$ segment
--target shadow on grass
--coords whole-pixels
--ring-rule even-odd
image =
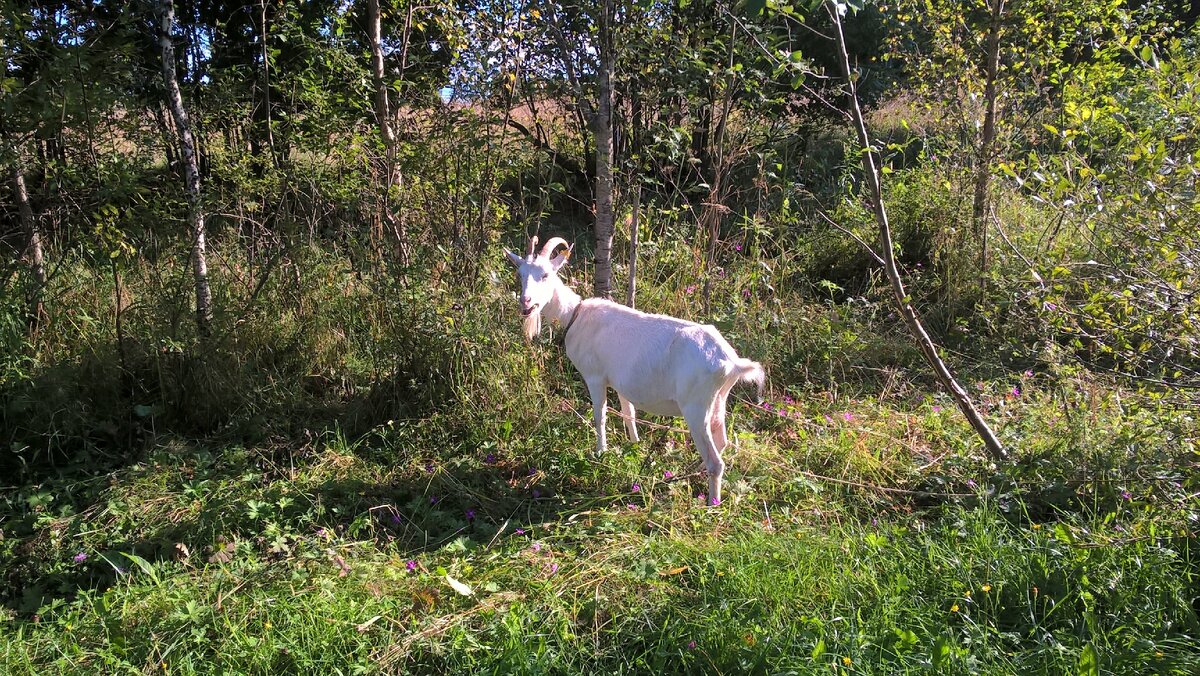
[[[248,451],[235,447],[218,453],[175,442],[154,448],[142,461],[97,477],[47,479],[0,506],[0,605],[25,617],[89,591],[102,592],[139,564],[135,556],[148,562],[179,561],[195,567],[249,558],[267,564],[283,562],[301,552],[321,551],[334,542],[366,542],[402,557],[463,541],[460,546],[485,545],[525,524],[554,521],[595,495],[553,473],[481,450],[449,459],[393,447],[368,436],[348,445],[334,436],[326,441],[301,440]],[[473,442],[452,432],[443,442],[465,447]]]

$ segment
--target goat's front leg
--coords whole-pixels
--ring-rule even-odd
[[[602,455],[606,448],[606,433],[605,429],[606,413],[606,399],[607,385],[602,379],[585,380],[592,401],[594,424],[597,436],[596,456]]]
[[[631,442],[636,443],[640,440],[636,428],[636,412],[632,403],[618,393],[618,396],[621,407],[621,412],[624,423],[627,436]]]

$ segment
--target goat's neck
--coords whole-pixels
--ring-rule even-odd
[[[557,288],[551,300],[547,305],[544,313],[547,318],[561,325],[566,325],[577,307],[583,301],[579,295],[561,283]]]

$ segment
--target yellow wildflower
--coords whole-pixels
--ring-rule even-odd
[[[989,584],[984,584],[982,587],[982,591],[986,593],[990,592],[992,588],[993,587]]]
[[[954,604],[950,607],[951,612],[955,613],[959,612],[960,608],[958,604]]]
[[[853,661],[850,657],[843,657],[842,660],[843,664],[848,667],[852,665]]]

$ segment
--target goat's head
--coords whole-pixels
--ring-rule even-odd
[[[506,256],[512,265],[516,268],[521,287],[519,299],[524,322],[526,340],[532,340],[540,330],[540,313],[553,298],[556,290],[561,284],[557,273],[570,257],[571,251],[565,240],[559,237],[549,239],[538,253],[534,254],[538,240],[536,236],[530,239],[526,257],[523,258],[506,249]],[[554,255],[555,251],[560,245],[568,247],[562,254]]]

